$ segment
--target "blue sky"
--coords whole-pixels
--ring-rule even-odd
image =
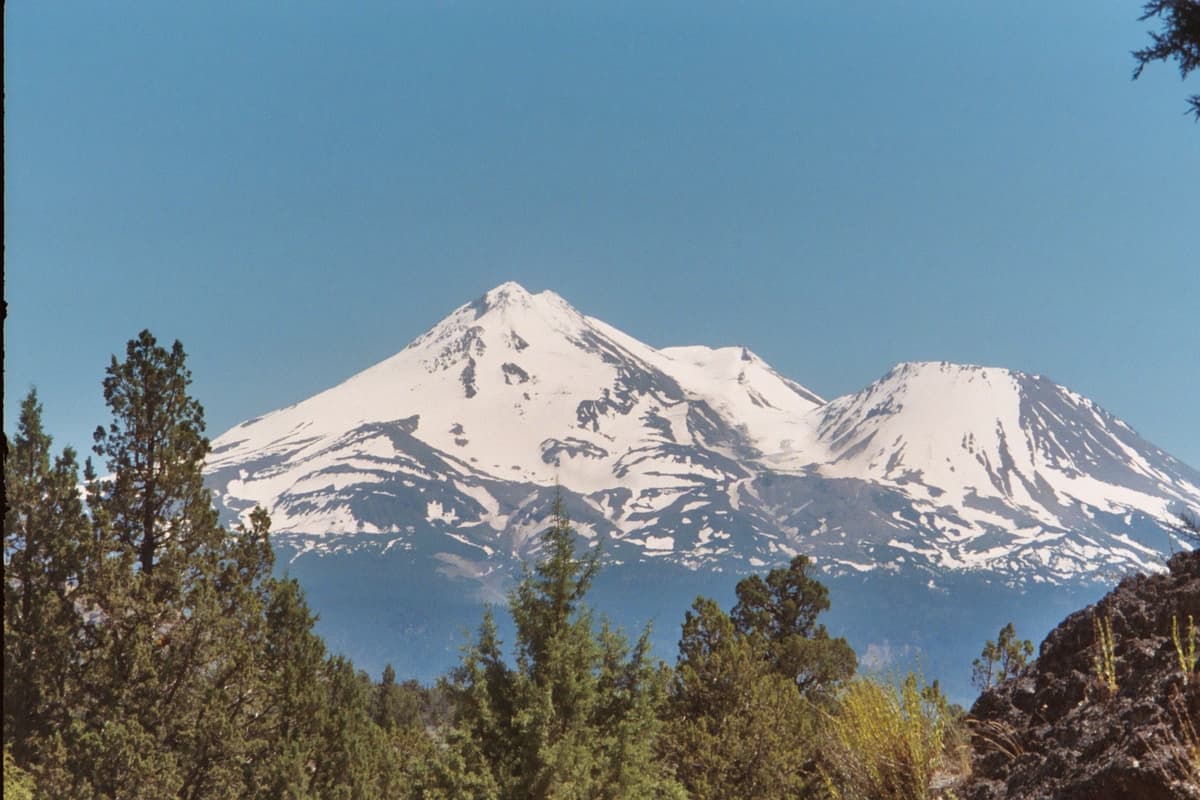
[[[1200,127],[1183,114],[1197,79],[1182,83],[1174,66],[1155,65],[1133,83],[1131,51],[1146,40],[1138,2],[558,2],[288,3],[55,3],[6,3],[6,298],[5,431],[27,386],[38,385],[56,442],[86,448],[104,412],[99,384],[108,358],[143,327],[185,344],[213,435],[244,419],[302,399],[397,351],[459,304],[506,280],[557,291],[582,310],[652,344],[746,344],[786,375],[829,397],[861,388],[899,361],[937,359],[1002,366],[1044,374],[1091,397],[1191,465],[1200,465],[1200,254]]]

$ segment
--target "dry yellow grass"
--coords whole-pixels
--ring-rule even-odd
[[[847,687],[836,709],[826,716],[826,746],[821,770],[830,793],[840,800],[929,800],[931,779],[943,763],[949,721],[945,704],[932,700],[919,678],[911,673],[898,687],[894,682],[872,678],[858,678]]]
[[[1115,661],[1115,649],[1111,618],[1107,617],[1093,616],[1093,627],[1096,652],[1093,658],[1093,664],[1095,675],[1102,691],[1109,697],[1114,696],[1118,689]]]

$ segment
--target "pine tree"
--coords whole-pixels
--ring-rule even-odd
[[[382,675],[381,682],[373,688],[372,717],[376,724],[389,733],[401,728],[421,729],[424,721],[427,692],[414,681],[407,681],[402,684],[397,683],[395,671],[391,664],[387,664]]]
[[[1159,32],[1150,31],[1151,45],[1133,52],[1137,65],[1133,74],[1134,80],[1139,77],[1146,66],[1151,62],[1173,60],[1178,64],[1181,78],[1185,78],[1194,70],[1200,67],[1200,3],[1195,0],[1146,0],[1143,4],[1143,12],[1139,19],[1145,21],[1157,17],[1162,24]],[[1187,98],[1191,113],[1200,121],[1200,93]]]
[[[114,418],[94,436],[108,477],[86,463],[87,513],[80,495],[78,466],[70,449],[52,463],[35,394],[26,399],[16,437],[6,444],[4,733],[7,758],[36,779],[38,796],[61,798],[287,798],[319,800],[400,797],[424,771],[414,759],[437,755],[425,735],[404,742],[406,762],[387,733],[372,720],[370,679],[341,657],[328,659],[296,581],[273,579],[268,515],[256,508],[233,535],[220,526],[201,477],[208,449],[201,406],[189,396],[190,374],[179,342],[167,351],[144,331],[108,369],[103,389]],[[392,719],[409,713],[390,709]]]
[[[981,656],[973,662],[973,673],[972,682],[981,691],[1010,678],[1015,677],[1025,667],[1033,653],[1033,645],[1031,641],[1017,639],[1013,623],[1009,622],[1000,630],[997,641],[987,640],[981,652]]]
[[[256,511],[249,527],[232,536],[220,526],[201,476],[208,449],[201,406],[187,394],[191,379],[182,347],[177,341],[168,352],[145,330],[129,344],[124,362],[112,361],[104,381],[104,395],[114,417],[108,427],[97,429],[95,452],[104,458],[109,477],[100,481],[89,466],[89,498],[95,540],[86,567],[88,612],[83,637],[88,644],[85,697],[66,736],[66,749],[77,776],[103,797],[159,795],[187,798],[226,797],[239,794],[261,695],[257,665],[264,635],[262,605],[272,562],[266,514]]]
[[[818,615],[830,607],[827,588],[808,574],[811,563],[807,556],[800,555],[793,558],[788,567],[770,570],[765,581],[757,575],[745,578],[735,587],[738,601],[731,613],[737,632],[751,638],[777,673],[793,681],[801,694],[810,699],[827,698],[856,671],[857,661],[855,654],[844,638],[831,638],[823,625],[816,622]]]
[[[711,600],[699,597],[685,618],[670,699],[670,725],[666,753],[691,796],[699,798],[784,798],[815,789],[819,779],[812,761],[819,706],[826,705],[857,667],[854,652],[843,638],[832,638],[816,620],[830,605],[826,588],[808,574],[809,559],[797,555],[787,567],[743,579],[736,585],[737,603],[728,616]]]
[[[465,651],[462,663],[452,672],[447,688],[454,710],[454,729],[450,735],[452,757],[438,767],[438,785],[452,796],[456,793],[481,800],[506,796],[502,791],[510,789],[521,769],[521,758],[517,746],[515,685],[517,677],[505,662],[492,611],[487,609],[475,642]]]
[[[261,731],[248,755],[245,779],[245,796],[253,798],[314,798],[309,785],[319,745],[320,721],[326,699],[322,679],[325,657],[325,645],[312,631],[315,620],[295,579],[270,581],[265,605],[265,633],[259,668],[263,677],[261,691],[263,699],[257,710],[256,726]]]
[[[145,582],[165,557],[177,574],[185,569],[187,557],[219,544],[220,534],[210,496],[204,488],[201,469],[210,445],[204,435],[203,407],[187,393],[192,379],[182,346],[177,340],[169,351],[159,346],[149,331],[144,330],[127,345],[126,359],[120,363],[114,355],[103,383],[105,401],[114,416],[107,430],[99,426],[94,434],[96,454],[104,458],[112,477],[101,486],[109,531],[121,549],[134,552]],[[169,593],[172,575],[158,588],[161,593]]]
[[[390,748],[387,734],[373,722],[370,716],[370,678],[364,673],[356,672],[351,662],[343,656],[334,656],[326,661],[323,677],[326,693],[321,719],[319,742],[313,765],[312,786],[317,797],[330,800],[379,800],[396,797],[401,789],[401,775],[398,761]]]
[[[764,656],[752,637],[740,632],[734,622],[710,599],[698,598],[684,620],[678,661],[671,687],[670,722],[664,740],[664,755],[675,767],[676,774],[690,797],[703,800],[799,797],[814,785],[816,777],[805,772],[814,721],[812,713],[788,676],[780,674]]]
[[[491,615],[486,616],[478,638],[455,673],[452,689],[456,710],[455,769],[444,770],[446,782],[456,782],[474,797],[547,798],[665,797],[678,795],[678,787],[653,754],[660,733],[659,710],[663,696],[662,672],[648,658],[648,639],[645,634],[631,652],[623,636],[603,625],[597,633],[592,612],[582,601],[599,567],[595,552],[576,557],[574,535],[560,503],[556,503],[553,523],[542,539],[544,556],[510,596],[510,608],[516,627],[516,666],[510,668],[504,660]]]
[[[42,408],[33,390],[22,403],[17,432],[12,440],[5,442],[5,502],[4,671],[4,743],[11,743],[16,761],[27,765],[48,735],[67,724],[78,681],[75,664],[80,616],[75,606],[89,529],[79,490],[79,472],[74,451],[67,447],[51,464],[51,439],[42,428]]]

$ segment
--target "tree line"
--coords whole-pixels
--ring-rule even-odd
[[[376,683],[344,657],[327,652],[298,583],[275,575],[267,513],[259,507],[234,531],[222,527],[201,476],[209,446],[182,345],[163,346],[145,330],[107,368],[102,389],[112,420],[95,431],[93,453],[82,465],[71,447],[54,454],[35,391],[25,397],[14,435],[5,439],[4,738],[6,794],[63,798],[480,798],[643,798],[922,797],[930,770],[949,765],[956,714],[937,689],[912,676],[895,684],[856,676],[857,660],[851,647],[817,621],[830,600],[807,558],[739,581],[732,609],[701,596],[684,615],[676,664],[669,665],[651,656],[648,629],[632,640],[589,607],[586,596],[599,567],[596,551],[576,552],[576,537],[560,505],[543,536],[540,561],[527,568],[509,600],[516,638],[505,648],[489,611],[455,669],[433,687],[399,681],[390,665]],[[862,737],[893,729],[895,742]]]

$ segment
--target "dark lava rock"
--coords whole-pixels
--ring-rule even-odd
[[[1200,551],[1172,556],[1168,573],[1128,577],[1098,603],[1067,617],[1042,643],[1038,658],[1018,676],[982,693],[972,709],[972,776],[955,790],[959,800],[1088,800],[1200,798],[1197,730],[1200,726],[1200,674],[1184,675],[1171,634],[1173,617],[1184,635],[1189,613],[1200,626]],[[1117,689],[1111,692],[1098,677],[1096,620],[1111,620]]]

